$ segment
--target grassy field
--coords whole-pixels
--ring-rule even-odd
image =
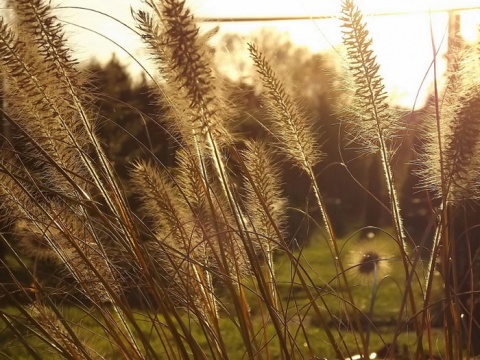
[[[398,253],[398,247],[386,231],[379,231],[373,239],[359,239],[357,232],[339,240],[346,264],[351,264],[347,270],[356,304],[365,315],[363,321],[370,334],[370,350],[379,349],[392,341],[395,332],[399,332],[398,341],[401,358],[409,359],[409,352],[416,347],[417,336],[408,325],[397,327],[398,316],[404,293],[404,278]],[[298,280],[296,273],[287,257],[279,255],[275,258],[277,281],[281,303],[285,304],[284,319],[290,329],[297,329],[294,340],[298,348],[292,350],[305,357],[316,356],[331,359],[335,358],[335,353],[326,338],[325,332],[311,308],[311,303]],[[341,298],[342,290],[338,287],[335,266],[322,234],[317,233],[313,237],[308,246],[294,252],[300,263],[308,272],[315,285],[321,290],[317,302],[329,318],[336,319],[329,324],[337,339],[352,355],[356,353],[358,335],[349,328],[345,299]],[[113,359],[123,356],[121,350],[111,344],[115,344],[102,326],[102,322],[93,320],[100,317],[93,308],[83,308],[71,306],[60,306],[63,317],[87,345],[106,358]],[[269,344],[269,353],[272,359],[281,359],[280,349],[275,340],[275,330],[269,321],[265,308],[259,298],[253,280],[245,283],[248,304],[252,304],[250,311],[253,326],[257,331],[257,340]],[[239,331],[238,322],[228,296],[224,296],[221,300],[224,308],[220,315],[220,329],[229,353],[233,359],[248,359]],[[143,333],[160,357],[164,352],[165,344],[172,340],[168,335],[159,333],[157,325],[166,326],[163,318],[157,314],[146,312],[140,309],[133,309],[135,317],[140,325]],[[22,342],[15,340],[11,330],[5,328],[0,334],[0,354],[13,359],[32,359]],[[377,251],[385,256],[378,266],[378,283],[373,296],[374,279],[373,274],[362,274],[354,262],[370,251]],[[53,353],[50,345],[43,344],[37,336],[29,336],[29,330],[24,328],[26,339],[29,345],[40,351],[44,358],[63,359],[61,355]],[[208,344],[201,330],[193,317],[189,319],[188,315],[185,311],[184,319],[189,325],[193,335],[208,352]],[[432,339],[439,354],[443,353],[443,332],[439,328],[432,331]],[[14,306],[1,310],[22,322],[24,318]],[[419,302],[422,298],[418,288],[416,294]],[[439,291],[440,284],[436,283],[436,291]],[[407,311],[405,319],[412,315]],[[425,346],[428,340],[424,338]],[[371,309],[372,299],[374,303]]]

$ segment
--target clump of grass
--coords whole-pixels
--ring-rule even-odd
[[[469,243],[473,225],[466,220],[473,211],[471,207],[478,197],[477,168],[479,129],[478,116],[480,109],[477,67],[471,65],[476,63],[474,53],[466,49],[458,48],[456,56],[452,56],[447,74],[446,94],[435,102],[435,109],[426,127],[425,134],[426,141],[425,150],[419,160],[426,162],[419,168],[424,187],[429,188],[437,201],[437,225],[426,273],[426,281],[425,305],[429,302],[433,277],[437,263],[445,284],[445,322],[450,325],[444,336],[450,356],[461,356],[462,340],[455,332],[467,332],[467,352],[469,354],[472,340],[473,303],[467,306],[467,301],[460,294],[464,291],[471,300],[475,287],[473,283],[475,269],[471,266],[477,254],[472,254]],[[459,322],[466,314],[470,325],[462,330]],[[452,258],[466,256],[464,260],[451,261]],[[467,266],[460,265],[462,261],[467,261]],[[427,312],[423,315],[426,322]]]
[[[430,310],[434,304],[434,263],[441,249],[444,296],[445,352],[451,359],[464,353],[460,316],[459,275],[473,279],[473,268],[461,274],[456,253],[461,246],[452,222],[457,207],[478,194],[477,174],[478,126],[478,83],[472,84],[468,74],[454,72],[441,113],[439,97],[435,98],[436,114],[426,138],[424,182],[441,202],[432,251],[425,270],[418,251],[411,251],[403,224],[394,167],[395,137],[400,127],[397,113],[389,107],[365,21],[352,0],[342,2],[344,41],[355,92],[346,116],[353,135],[349,138],[364,152],[380,154],[393,228],[374,240],[396,245],[396,256],[385,256],[380,249],[336,237],[318,179],[324,157],[308,115],[256,44],[248,47],[261,82],[270,138],[259,141],[238,139],[230,129],[227,118],[235,111],[226,106],[227,95],[214,71],[206,42],[184,0],[146,1],[149,11],[131,10],[139,32],[158,68],[152,97],[166,109],[168,127],[177,147],[174,167],[167,167],[153,156],[131,163],[129,182],[122,185],[104,151],[97,130],[91,92],[86,91],[88,80],[78,71],[60,22],[52,13],[52,8],[39,0],[18,0],[13,4],[14,24],[0,20],[0,64],[8,106],[2,110],[15,135],[4,147],[0,163],[0,189],[2,216],[8,231],[1,239],[10,254],[10,261],[1,260],[10,284],[1,284],[4,295],[16,310],[0,309],[0,318],[12,337],[34,358],[43,358],[52,353],[64,358],[107,359],[106,351],[127,359],[317,358],[325,355],[344,358],[358,352],[368,359],[374,343],[389,344],[390,357],[400,348],[403,329],[413,327],[418,342],[406,346],[414,358],[424,357],[424,333],[428,356],[435,354]],[[277,159],[286,159],[308,178],[321,216],[317,231],[327,233],[326,242],[315,242],[307,249],[291,249],[286,228],[287,201],[281,181],[281,167]],[[385,333],[375,325],[376,306],[382,306],[383,287],[398,293],[394,310],[395,331]],[[35,263],[49,260],[62,273],[55,289],[41,282],[36,276]],[[370,290],[366,292],[350,274],[354,272],[371,280]],[[463,335],[470,353],[474,318]],[[82,312],[82,318],[72,320],[67,313],[72,306]],[[133,310],[129,296],[135,292],[142,310]],[[473,289],[471,285],[469,314],[473,314]],[[21,270],[30,287],[17,274]],[[399,277],[384,271],[393,268]],[[102,339],[102,345],[95,346],[95,338]],[[353,254],[350,261],[344,259],[347,252]],[[310,257],[324,255],[321,262]],[[131,198],[141,206],[132,206]]]

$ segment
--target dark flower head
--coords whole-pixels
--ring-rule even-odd
[[[375,268],[378,264],[380,257],[378,253],[373,251],[369,251],[369,252],[364,253],[359,264],[357,265],[358,267],[358,271],[362,274],[366,275],[371,274],[375,271]]]

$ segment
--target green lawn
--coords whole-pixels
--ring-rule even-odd
[[[356,304],[363,314],[361,321],[364,333],[370,331],[370,349],[377,349],[392,341],[404,292],[403,268],[397,244],[385,233],[380,233],[372,240],[359,242],[355,235],[338,241],[344,261],[353,297]],[[312,282],[311,292],[328,323],[331,331],[345,354],[348,348],[351,353],[357,353],[355,340],[359,335],[349,327],[348,319],[352,314],[352,308],[342,299],[347,297],[346,289],[339,288],[335,264],[324,239],[319,235],[313,238],[309,246],[294,253],[302,267],[306,270]],[[309,299],[286,255],[277,255],[276,260],[276,278],[283,310],[278,316],[288,325],[289,335],[297,348],[295,351],[310,359],[312,355],[334,359],[335,354]],[[92,310],[69,307],[63,307],[63,314],[74,330],[98,353],[109,358],[122,358],[122,354],[113,346],[111,340],[100,324],[93,319]],[[248,287],[247,296],[251,305],[251,321],[258,334],[252,341],[262,344],[269,343],[268,353],[273,358],[280,358],[280,348],[272,325],[255,289],[254,281]],[[228,311],[234,314],[233,307],[227,296],[222,296],[222,302],[227,312],[221,313],[220,326],[224,339],[232,359],[248,358],[237,327],[235,316],[229,317]],[[163,319],[154,313],[149,316],[142,310],[138,310],[135,315],[142,331],[161,357],[164,347],[163,342],[169,342],[169,335],[161,335],[156,329],[163,328]],[[372,300],[373,274],[362,274],[353,262],[362,259],[362,254],[376,251],[381,253],[383,260],[378,263],[378,284],[372,314],[369,314]],[[0,331],[0,358],[24,359],[31,358],[21,341],[14,340],[10,329],[6,328]],[[403,354],[414,351],[417,341],[413,328],[404,327],[401,331],[398,340]],[[43,357],[49,359],[61,358],[60,356],[46,351],[48,347],[30,333],[24,329],[24,334],[33,348],[44,348]],[[206,350],[208,346],[198,326],[193,322],[189,322],[192,334]],[[436,347],[443,342],[441,329],[433,329],[432,340]],[[414,286],[417,303],[421,304],[422,297],[419,286]],[[2,311],[18,316],[18,310],[9,308]],[[406,315],[402,317],[402,321],[411,315],[411,309],[407,308]],[[368,318],[374,323],[369,326]],[[441,345],[438,351],[442,352]]]

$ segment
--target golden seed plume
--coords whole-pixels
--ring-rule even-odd
[[[152,56],[157,62],[159,67],[158,71],[163,80],[160,85],[160,95],[167,98],[167,103],[171,116],[170,122],[176,132],[181,134],[183,141],[194,149],[200,147],[202,153],[210,145],[205,141],[205,137],[208,132],[220,145],[231,141],[230,136],[224,125],[223,119],[224,111],[221,106],[222,95],[210,65],[208,50],[204,38],[199,35],[199,31],[193,16],[185,5],[185,1],[175,0],[169,0],[157,5],[152,1],[146,1],[156,15],[156,19],[144,11],[137,11],[133,13],[143,38],[146,42]]]
[[[244,179],[246,195],[246,212],[251,220],[254,228],[254,232],[258,237],[259,247],[267,251],[273,251],[283,239],[279,238],[285,232],[287,200],[282,193],[282,187],[280,181],[280,175],[278,169],[275,167],[272,154],[264,143],[252,141],[246,142],[246,149],[243,154],[247,174],[244,174]]]
[[[82,359],[86,358],[91,359],[103,359],[103,357],[93,351],[89,344],[83,339],[76,336],[78,334],[74,334],[75,338],[72,337],[72,331],[68,331],[65,324],[58,319],[58,315],[50,308],[38,302],[34,302],[29,308],[32,318],[39,323],[46,334],[65,349],[72,358],[77,359]]]
[[[434,114],[425,119],[427,126],[424,136],[426,140],[424,151],[419,157],[420,169],[419,173],[424,187],[432,191],[435,197],[440,198],[444,195],[450,204],[458,204],[466,200],[480,200],[480,184],[478,180],[480,176],[480,162],[479,158],[480,150],[480,87],[478,78],[472,77],[471,60],[478,52],[470,50],[459,50],[457,56],[450,55],[452,65],[447,74],[447,84],[444,95],[440,103],[439,124]],[[429,113],[435,114],[435,109],[429,107]]]
[[[379,65],[372,49],[372,42],[361,12],[352,0],[343,0],[342,5],[342,14],[343,42],[347,51],[349,69],[354,82],[355,94],[351,105],[343,109],[351,127],[352,142],[357,142],[361,144],[362,151],[375,152],[392,140],[395,128],[394,115],[386,102],[387,96],[382,78],[379,74]]]
[[[249,49],[250,55],[254,62],[264,88],[265,92],[266,105],[270,111],[272,129],[281,144],[280,148],[284,151],[295,164],[304,170],[317,164],[321,160],[322,155],[318,148],[311,123],[307,119],[305,115],[300,109],[287,91],[285,86],[279,79],[263,54],[259,51],[255,45],[249,43]]]
[[[7,25],[0,19],[0,53],[2,57],[0,67],[6,77],[6,91],[5,96],[9,104],[7,110],[9,118],[21,129],[20,134],[26,150],[36,154],[37,164],[44,172],[44,181],[55,190],[71,194],[78,186],[83,190],[88,187],[88,172],[81,160],[81,152],[88,149],[88,143],[76,110],[70,99],[72,84],[81,84],[80,77],[75,72],[66,48],[62,47],[63,37],[59,25],[49,13],[50,8],[37,2],[20,1],[15,3],[15,8],[18,18],[17,25],[8,30]],[[72,76],[68,87],[66,83],[57,80]]]
[[[116,277],[114,266],[111,259],[107,254],[103,239],[98,235],[87,219],[83,209],[54,203],[49,205],[49,214],[44,214],[40,208],[31,209],[32,215],[30,219],[19,220],[15,225],[15,231],[18,238],[19,244],[24,251],[32,256],[41,256],[48,257],[63,267],[67,274],[73,277],[76,281],[78,289],[88,298],[95,302],[104,303],[111,302],[111,295],[122,293]]]
[[[383,84],[383,80],[379,74],[379,67],[372,49],[372,42],[360,11],[352,0],[344,0],[342,4],[343,42],[347,50],[349,65],[355,85],[355,95],[350,110],[354,114],[351,121],[355,141],[358,141],[363,151],[374,153],[380,153],[383,171],[388,191],[393,221],[398,239],[405,251],[407,251],[406,239],[393,172],[391,164],[393,153],[393,138],[398,126],[395,125],[395,117],[388,105],[386,100],[387,96]]]

